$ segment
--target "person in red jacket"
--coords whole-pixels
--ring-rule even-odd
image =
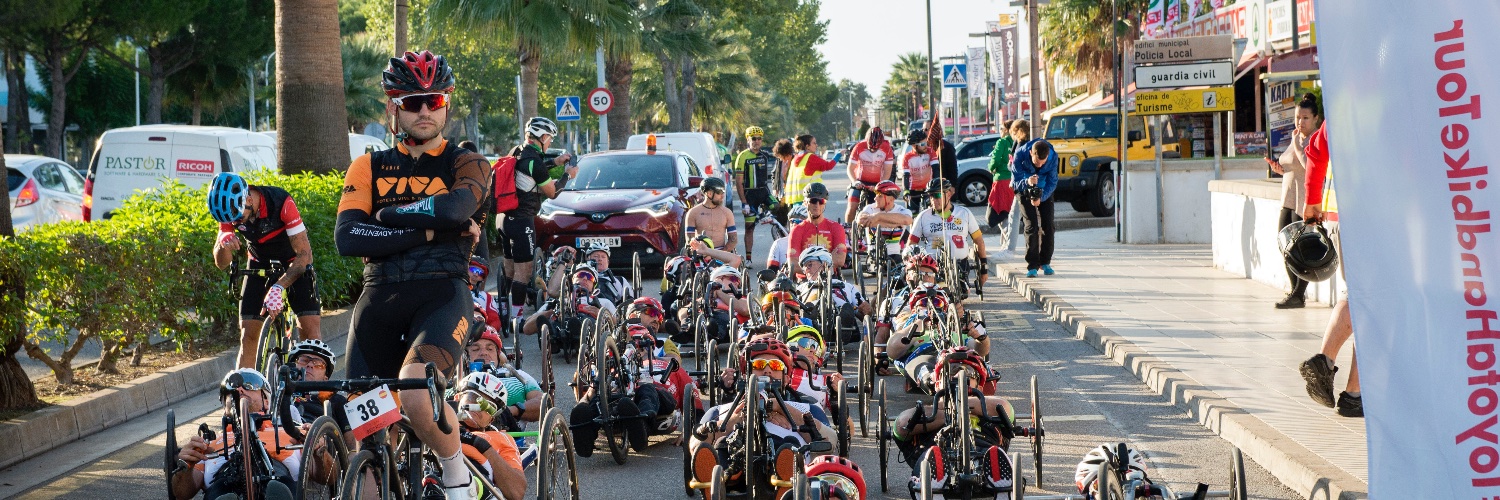
[[[886,140],[880,127],[872,127],[867,134],[867,138],[854,146],[847,161],[847,173],[852,184],[848,191],[848,204],[844,218],[845,222],[852,221],[861,204],[861,198],[866,204],[875,202],[875,195],[873,187],[882,181],[891,179],[895,162],[895,158],[890,142]]]
[[[1347,296],[1340,298],[1335,305],[1321,345],[1320,352],[1301,364],[1300,371],[1307,384],[1307,392],[1315,402],[1335,409],[1339,415],[1347,417],[1363,417],[1363,411],[1356,354],[1351,362],[1349,379],[1345,390],[1334,400],[1333,381],[1337,368],[1334,361],[1343,344],[1351,338],[1353,333]],[[1332,181],[1333,175],[1325,122],[1309,139],[1306,149],[1306,201],[1303,213],[1305,219],[1321,221],[1326,228],[1339,255],[1343,255],[1340,239],[1336,198]]]

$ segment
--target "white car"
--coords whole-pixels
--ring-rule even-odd
[[[717,143],[711,134],[704,132],[670,132],[653,134],[637,134],[630,137],[625,150],[645,150],[647,135],[655,135],[657,139],[657,149],[686,152],[705,176],[717,177],[729,184],[731,180],[729,174],[729,168],[733,165],[725,165],[720,156]]]
[[[82,206],[85,181],[74,168],[59,160],[50,157],[18,154],[4,154],[11,207],[10,212],[14,228],[18,230],[36,225],[68,220],[83,221]]]
[[[355,159],[364,154],[388,149],[391,147],[381,139],[373,136],[363,134],[349,133],[349,145],[351,158],[351,162]],[[274,141],[277,135],[277,131],[265,131],[260,133],[270,138]]]
[[[260,169],[274,170],[276,166],[275,141],[265,135],[238,128],[182,125],[146,125],[106,131],[100,138],[89,165],[83,200],[83,220],[106,219],[134,192],[158,188],[165,179],[176,179],[192,189],[208,183],[220,172],[247,172]]]

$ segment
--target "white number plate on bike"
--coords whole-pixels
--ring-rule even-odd
[[[394,398],[388,386],[382,385],[346,403],[345,410],[355,439],[360,440],[400,420],[401,416]]]
[[[602,245],[608,247],[619,247],[621,243],[620,237],[579,237],[577,240],[577,248],[584,248],[593,245]]]

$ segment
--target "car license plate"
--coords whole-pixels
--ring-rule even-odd
[[[619,237],[579,237],[577,240],[577,247],[581,248],[594,245],[601,245],[613,248],[620,246],[621,242]]]

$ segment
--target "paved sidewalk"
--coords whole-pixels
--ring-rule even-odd
[[[1075,323],[1077,331],[1207,425],[1243,449],[1296,492],[1316,497],[1363,496],[1368,484],[1364,419],[1346,419],[1308,399],[1297,366],[1317,351],[1331,308],[1321,307],[1281,311],[1271,307],[1284,293],[1262,284],[1212,268],[1209,245],[1123,245],[1114,242],[1114,228],[1058,232],[1054,261],[1057,275],[1024,278],[1025,264],[1020,255],[1001,259],[1001,272],[1014,288],[1066,323]],[[1341,366],[1348,366],[1350,345],[1338,357]],[[1336,391],[1344,387],[1346,367],[1335,382]]]

